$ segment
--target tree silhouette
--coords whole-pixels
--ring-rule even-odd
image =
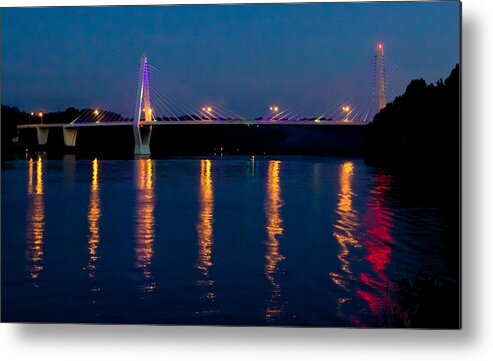
[[[412,80],[403,95],[397,97],[376,115],[366,130],[366,159],[370,164],[388,165],[398,167],[407,167],[417,165],[442,172],[458,172],[460,152],[460,71],[458,63],[445,81],[440,80],[435,84],[428,84],[422,79]]]

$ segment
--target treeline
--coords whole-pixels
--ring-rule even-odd
[[[29,119],[29,114],[21,111],[16,107],[12,107],[1,105],[1,140],[3,145],[4,145],[12,141],[12,138],[17,137],[17,125],[27,123]]]
[[[366,144],[365,159],[371,164],[385,165],[404,168],[417,165],[442,172],[444,171],[458,174],[460,154],[460,72],[458,63],[445,81],[441,80],[434,84],[428,84],[422,79],[411,81],[403,95],[397,97],[376,115],[371,124],[367,127],[365,136]]]
[[[17,137],[18,133],[16,127],[22,124],[38,124],[41,122],[41,118],[38,112],[32,114],[24,111],[20,111],[17,107],[11,107],[1,104],[1,121],[2,145],[11,142],[13,138]],[[68,123],[72,121],[82,114],[83,110],[79,110],[73,107],[69,107],[64,111],[45,113],[42,116],[42,122],[46,124],[63,123]]]

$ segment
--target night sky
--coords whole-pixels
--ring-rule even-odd
[[[385,46],[386,61],[397,65],[408,77],[422,77],[430,83],[446,77],[459,59],[459,2],[409,3],[365,3],[171,6],[2,9],[2,103],[28,111],[48,111],[63,110],[69,106],[81,108],[102,106],[111,100],[112,94],[128,94],[130,100],[136,91],[124,83],[136,74],[140,57],[144,52],[163,77],[158,86],[165,93],[174,94],[167,84],[182,83],[193,92],[246,117],[264,115],[271,104],[289,107],[296,103],[310,102],[322,104],[333,96],[335,84],[342,74],[350,74],[355,69],[366,69],[364,64],[371,64],[376,45],[380,40]],[[389,100],[404,89],[389,84]]]

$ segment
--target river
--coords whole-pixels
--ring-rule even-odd
[[[404,277],[411,279],[416,272],[423,271],[454,283],[459,282],[447,263],[448,221],[446,207],[412,197],[403,191],[401,179],[387,170],[366,165],[362,159],[355,158],[286,156],[274,157],[225,156],[127,160],[79,159],[69,155],[61,159],[51,159],[42,153],[26,155],[26,159],[2,161],[2,320],[20,322],[130,323],[181,324],[378,327],[387,325],[389,313],[394,307],[397,281]]]

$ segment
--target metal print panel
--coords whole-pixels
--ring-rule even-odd
[[[2,140],[1,231],[2,249],[1,318],[8,322],[403,328],[460,328],[460,3],[455,1],[432,2],[392,2],[242,5],[20,8],[2,9]]]

